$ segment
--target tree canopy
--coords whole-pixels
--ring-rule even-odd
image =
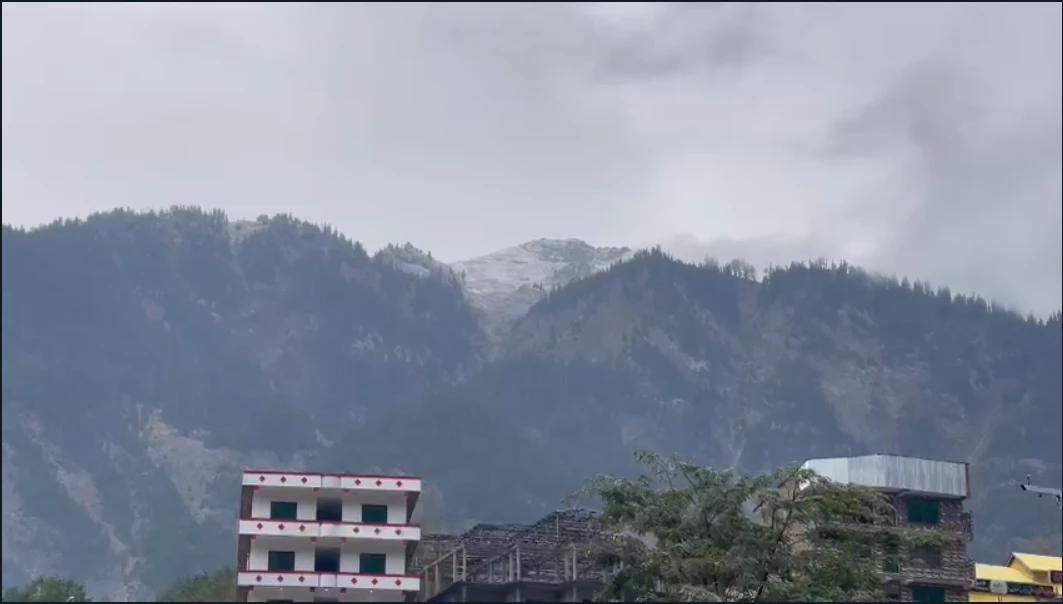
[[[601,500],[603,529],[614,535],[601,550],[602,562],[619,571],[599,601],[762,602],[883,602],[880,574],[872,551],[898,537],[895,531],[879,528],[889,517],[891,507],[881,495],[870,489],[833,483],[801,468],[785,468],[766,475],[747,477],[641,452],[638,457],[650,471],[635,481],[606,476],[593,479],[584,493]]]
[[[2,596],[2,602],[89,602],[93,601],[88,597],[83,585],[77,581],[56,576],[44,576],[36,579],[24,586],[4,589]]]
[[[235,573],[230,567],[210,573],[203,573],[179,581],[164,592],[160,594],[156,601],[161,602],[230,602],[237,601],[236,578]]]

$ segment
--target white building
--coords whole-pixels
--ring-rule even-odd
[[[420,478],[389,476],[349,475],[248,471],[243,473],[238,546],[238,584],[241,600],[252,602],[393,602],[411,600],[420,589],[420,577],[407,575],[407,564],[421,536],[420,528],[410,522],[422,486]]]

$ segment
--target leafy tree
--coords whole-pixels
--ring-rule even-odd
[[[640,452],[636,457],[650,469],[648,475],[634,481],[605,476],[593,479],[585,492],[602,501],[602,527],[613,536],[602,548],[603,563],[618,570],[613,581],[600,600],[696,602],[883,602],[880,574],[872,552],[899,536],[896,528],[883,526],[890,508],[884,497],[869,489],[832,483],[806,470],[789,467],[764,476],[746,477]]]
[[[164,592],[157,598],[157,602],[232,602],[237,601],[236,582],[235,572],[228,567],[211,573],[202,573],[179,581]]]
[[[2,602],[91,602],[82,584],[76,581],[56,576],[45,576],[36,579],[22,587],[11,588],[3,590]]]

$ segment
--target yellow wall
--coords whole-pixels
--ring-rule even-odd
[[[1052,585],[1049,580],[1040,578],[1049,573],[1063,571],[1063,559],[1056,557],[1017,553],[1012,555],[1006,566],[976,564],[975,569],[976,579],[982,580],[1054,587],[1056,601],[1060,598],[1061,588],[1059,584]],[[1018,595],[998,595],[990,593],[971,591],[969,595],[969,602],[1022,602],[1053,601],[1050,599]]]

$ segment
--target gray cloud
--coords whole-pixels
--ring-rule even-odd
[[[1060,4],[871,3],[867,4],[596,3],[3,4],[3,221],[27,224],[119,206],[145,208],[184,203],[223,207],[237,218],[282,211],[333,224],[372,247],[407,239],[454,260],[538,237],[579,237],[603,244],[667,242],[684,255],[737,252],[762,263],[825,255],[972,290],[1040,312],[1059,308],[1061,295],[1061,107],[1063,103]]]
[[[643,23],[614,32],[603,41],[595,74],[604,79],[636,79],[668,77],[691,72],[698,72],[708,77],[723,69],[744,67],[772,50],[772,40],[758,27],[763,21],[759,17],[763,8],[754,4],[701,3],[662,3]]]

